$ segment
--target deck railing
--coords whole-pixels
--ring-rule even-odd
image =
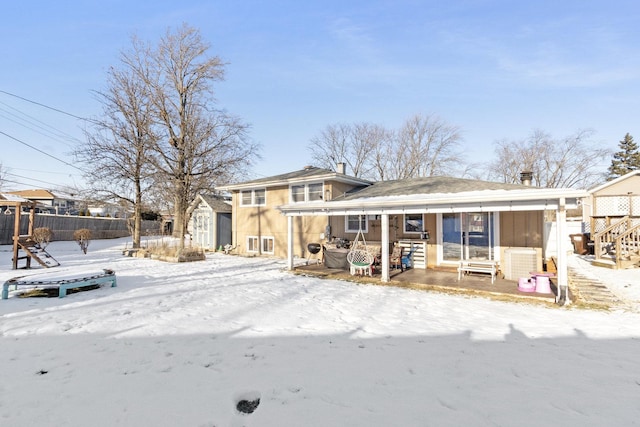
[[[612,256],[615,262],[617,268],[621,268],[624,258],[630,257],[638,254],[640,250],[640,224],[633,225],[632,219],[628,216],[624,216],[618,221],[608,226],[603,230],[595,234],[593,238],[594,244],[594,254],[597,259],[601,259],[607,255]]]
[[[593,238],[594,244],[594,254],[597,260],[606,255],[611,254],[614,250],[614,243],[617,237],[631,228],[631,222],[629,216],[621,217],[621,220],[609,225],[601,231],[596,233]]]
[[[631,228],[618,236],[615,240],[615,260],[617,268],[622,268],[622,263],[624,258],[630,258],[638,254],[640,250],[640,224]]]

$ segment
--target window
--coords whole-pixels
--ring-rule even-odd
[[[262,253],[274,254],[274,238],[272,237],[262,237]]]
[[[254,203],[255,205],[264,206],[266,203],[266,190],[264,189],[260,189],[258,190],[254,190]]]
[[[311,201],[322,200],[323,198],[323,184],[321,183],[317,183],[315,184],[309,184],[308,189],[308,196],[309,194],[308,200]]]
[[[251,205],[252,203],[252,196],[253,192],[251,191],[242,191],[241,194],[241,205],[245,206],[246,205]]]
[[[368,233],[368,223],[366,215],[349,215],[345,217],[345,232],[351,232],[356,233],[361,229],[363,233]]]
[[[245,190],[241,191],[240,202],[241,206],[262,206],[266,205],[266,189],[256,189],[254,190]]]
[[[294,203],[299,202],[317,201],[323,199],[323,183],[313,183],[309,184],[299,184],[290,186],[291,201]]]
[[[303,185],[295,185],[291,186],[291,198],[293,202],[304,202],[305,200],[305,186]]]
[[[423,219],[422,214],[404,214],[404,233],[420,233],[424,230],[423,225]]]
[[[247,239],[247,252],[255,252],[255,253],[259,252],[258,239],[258,237],[252,236],[248,236]]]

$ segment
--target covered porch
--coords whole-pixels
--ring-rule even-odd
[[[468,214],[487,214],[491,217],[496,217],[505,212],[532,212],[555,211],[556,233],[556,271],[554,281],[555,293],[550,297],[562,306],[571,302],[568,287],[567,264],[567,254],[570,250],[570,243],[566,230],[566,210],[577,207],[579,198],[585,195],[583,191],[567,189],[545,189],[468,180],[452,181],[461,188],[451,186],[452,180],[434,183],[425,179],[414,190],[417,194],[406,194],[406,189],[394,189],[393,184],[383,182],[337,200],[279,206],[280,211],[288,217],[288,268],[294,270],[293,239],[294,231],[294,217],[315,215],[334,216],[365,215],[380,218],[381,242],[379,273],[370,278],[384,283],[392,281],[422,284],[426,286],[437,286],[444,284],[452,289],[470,282],[466,277],[458,283],[457,262],[443,256],[451,242],[446,236],[442,218],[458,215],[462,218]],[[439,219],[435,230],[429,230],[432,241],[429,257],[437,256],[437,269],[418,268],[398,274],[392,270],[389,262],[390,248],[390,216],[409,214],[434,215]],[[492,283],[489,275],[473,274],[474,287],[486,287],[486,291],[507,294],[518,293],[517,278],[510,277],[504,282],[500,278]],[[501,264],[500,241],[507,240],[508,236],[493,235],[486,259]],[[460,247],[465,248],[469,235],[460,231]],[[463,250],[459,251],[459,261],[464,261],[471,255]],[[514,227],[513,234],[526,232]],[[405,191],[394,196],[394,191]]]

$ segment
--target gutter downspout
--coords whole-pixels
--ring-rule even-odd
[[[294,269],[293,240],[293,216],[287,216],[287,268],[290,272]]]

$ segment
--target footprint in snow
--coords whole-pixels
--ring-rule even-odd
[[[236,409],[239,413],[246,414],[250,414],[254,412],[258,407],[260,403],[261,398],[261,394],[256,391],[250,391],[252,392],[247,392],[240,395],[236,398]]]

